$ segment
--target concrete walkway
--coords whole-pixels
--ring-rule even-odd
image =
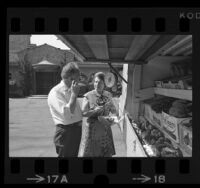
[[[12,157],[57,157],[55,150],[53,142],[53,138],[55,130],[55,127],[52,120],[47,104],[47,99],[41,99],[26,98],[22,99],[9,99],[9,156]],[[112,128],[116,153],[116,157],[125,157],[125,146],[122,139],[122,135],[120,129],[118,125],[113,125]]]

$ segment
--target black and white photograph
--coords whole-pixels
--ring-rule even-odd
[[[192,52],[192,35],[87,35],[53,35],[19,34],[17,35],[9,35],[9,136],[9,157],[76,157],[80,158],[85,157],[145,157],[192,157]]]

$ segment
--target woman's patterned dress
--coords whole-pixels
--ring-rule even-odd
[[[82,137],[80,146],[79,151],[79,157],[110,157],[115,154],[115,150],[113,141],[113,137],[111,129],[111,124],[103,123],[103,121],[99,121],[98,117],[101,116],[105,116],[109,115],[110,110],[111,109],[107,108],[100,114],[95,114],[91,117],[87,118],[86,123],[83,123],[82,132]],[[111,100],[111,95],[109,92],[105,91],[104,90],[103,95],[99,95],[95,90],[93,90],[84,95],[83,103],[88,103],[88,110],[91,109],[96,108],[94,107],[103,105],[110,100]]]

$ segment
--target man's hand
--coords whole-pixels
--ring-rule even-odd
[[[78,83],[73,80],[72,82],[71,89],[72,93],[76,96],[78,96],[80,89],[80,85],[79,87]]]

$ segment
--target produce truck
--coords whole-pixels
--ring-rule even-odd
[[[118,121],[123,137],[124,142],[126,146],[126,157],[188,157],[192,156],[192,60],[192,35],[77,35],[57,35],[57,37],[70,47],[73,52],[76,56],[79,62],[86,63],[107,63],[109,67],[106,77],[106,86],[113,91],[119,90],[116,86],[117,80],[121,82],[121,92],[118,98]],[[123,69],[120,71],[113,66],[115,64],[122,64]]]

